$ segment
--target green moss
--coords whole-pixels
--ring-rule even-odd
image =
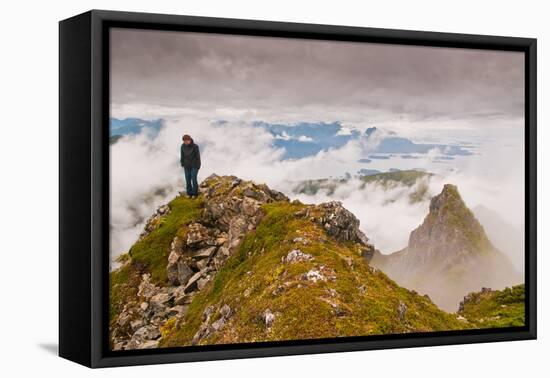
[[[255,231],[249,233],[236,253],[229,259],[210,284],[201,292],[195,296],[181,327],[168,327],[162,338],[161,347],[189,345],[202,322],[202,314],[207,307],[213,305],[216,309],[227,303],[235,312],[224,329],[200,342],[204,344],[303,339],[426,331],[449,330],[469,327],[452,316],[440,310],[428,299],[398,286],[383,273],[368,267],[354,244],[342,244],[328,237],[323,229],[315,223],[294,214],[306,205],[280,202],[264,205],[266,215]],[[313,260],[289,264],[281,260],[293,249],[298,249],[313,256]],[[303,275],[313,269],[320,271],[326,279],[315,282],[303,279]],[[263,322],[262,313],[268,309],[275,314],[275,321],[268,330]],[[407,308],[405,316],[401,320],[397,309],[402,302]],[[309,240],[307,244],[294,240],[299,237]]]
[[[186,225],[198,218],[203,204],[201,199],[191,199],[183,197],[178,197],[169,203],[171,210],[169,214],[161,217],[157,226],[151,233],[132,247],[128,253],[120,255],[116,261],[123,264],[120,268],[111,272],[109,276],[109,319],[112,326],[125,305],[136,300],[142,273],[151,273],[151,277],[154,282],[161,285],[166,283],[166,268],[170,245],[175,235],[185,233]]]
[[[129,254],[128,253],[124,253],[120,255],[114,260],[117,262],[123,264],[131,260],[131,258]]]
[[[140,280],[139,270],[134,266],[128,263],[117,270],[110,273],[110,278],[109,283],[110,289],[109,314],[111,323],[114,321],[126,303],[130,301],[135,300]]]
[[[277,245],[283,241],[286,235],[285,228],[290,226],[287,222],[291,214],[305,205],[283,202],[263,205],[266,215],[258,228],[247,236],[238,250],[224,265],[216,275],[213,281],[202,292],[195,296],[189,308],[183,327],[164,338],[161,344],[165,346],[176,345],[188,345],[201,324],[202,314],[206,307],[221,301],[223,295],[233,295],[232,289],[226,294],[228,288],[238,290],[239,284],[248,280],[248,273],[258,261],[258,255],[266,251],[275,249]],[[274,272],[267,272],[264,280],[269,280]]]
[[[154,283],[162,285],[167,284],[166,268],[170,245],[176,235],[184,236],[186,230],[185,226],[199,218],[203,205],[202,195],[196,199],[192,199],[180,196],[171,201],[168,205],[171,211],[166,215],[160,218],[158,226],[148,235],[133,245],[129,252],[130,257],[135,264],[142,265],[145,270],[151,273],[151,278]]]
[[[525,326],[525,285],[521,284],[499,291],[478,292],[470,294],[470,298],[464,305],[464,309],[458,313],[463,316],[477,328],[496,328]]]

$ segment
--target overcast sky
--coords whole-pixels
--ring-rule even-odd
[[[523,53],[373,44],[239,36],[126,29],[113,29],[111,36],[112,103],[114,115],[121,109],[159,108],[178,108],[193,112],[212,112],[219,116],[239,116],[245,118],[271,118],[279,113],[281,120],[298,121],[329,117],[326,121],[352,119],[368,114],[373,117],[380,114],[405,115],[417,120],[442,117],[453,119],[486,117],[522,117],[524,104],[523,85]]]

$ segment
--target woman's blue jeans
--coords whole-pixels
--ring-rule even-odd
[[[198,195],[198,183],[197,179],[198,173],[199,168],[188,168],[184,167],[184,173],[186,184],[186,189],[187,195],[191,196],[195,196]]]

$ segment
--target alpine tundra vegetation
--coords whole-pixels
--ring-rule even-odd
[[[487,289],[467,296],[456,313],[442,311],[428,296],[397,284],[401,280],[368,262],[383,258],[359,227],[359,220],[337,201],[311,205],[289,200],[285,195],[264,185],[230,176],[212,175],[202,182],[198,199],[179,195],[166,205],[159,207],[146,223],[143,232],[129,251],[118,258],[120,266],[110,273],[110,342],[113,350],[303,339],[309,339],[454,330],[498,326],[514,326],[523,324],[523,311],[520,286],[498,292]],[[473,228],[470,212],[459,206],[460,212],[451,218],[455,227]],[[480,247],[484,253],[496,253],[480,232],[469,235],[470,244]],[[431,202],[440,209],[447,207],[441,196],[457,197],[457,189],[447,185],[442,194]],[[429,216],[425,223],[439,222]]]

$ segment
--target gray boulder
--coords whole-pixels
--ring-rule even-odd
[[[194,248],[200,247],[204,247],[210,244],[214,244],[212,238],[210,234],[210,230],[203,225],[199,223],[193,223],[188,226],[188,230],[186,242],[187,246]]]
[[[403,321],[405,320],[405,316],[408,308],[406,304],[404,302],[400,301],[399,302],[397,309],[398,317],[401,320],[399,321]]]
[[[265,310],[262,315],[262,319],[266,327],[266,328],[270,328],[275,320],[275,316],[271,311],[269,308]]]

